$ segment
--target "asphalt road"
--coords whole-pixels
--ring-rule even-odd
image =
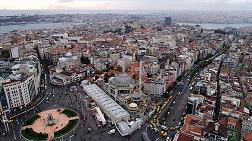
[[[179,126],[179,122],[181,122],[181,117],[183,117],[183,113],[185,113],[185,109],[187,104],[187,100],[190,93],[189,84],[189,80],[187,78],[180,86],[178,91],[177,89],[175,93],[179,92],[181,93],[176,95],[174,102],[175,100],[175,102],[170,109],[170,115],[169,119],[166,120],[166,125],[168,128],[173,127]],[[177,131],[168,131],[168,137],[173,138],[175,136],[176,132]]]
[[[127,137],[123,137],[117,132],[113,135],[108,135],[108,131],[115,128],[113,125],[108,124],[104,127],[98,127],[94,118],[91,113],[92,112],[88,105],[89,98],[85,99],[86,95],[78,83],[72,84],[77,86],[78,90],[73,92],[70,91],[70,86],[60,87],[55,86],[51,85],[48,85],[46,91],[48,94],[47,98],[36,108],[32,111],[21,115],[14,119],[10,124],[9,122],[10,132],[4,134],[0,134],[0,141],[25,141],[20,134],[20,129],[22,124],[25,120],[33,115],[33,114],[38,113],[47,109],[56,108],[69,108],[77,111],[80,116],[80,121],[78,125],[75,130],[71,133],[67,134],[64,138],[58,139],[56,140],[75,141],[114,141],[112,140],[121,141],[128,141],[126,140],[135,141],[141,141],[141,129],[132,135]],[[3,124],[1,122],[0,127],[0,131],[4,130]],[[88,128],[92,129],[91,133],[88,132]]]
[[[164,122],[165,122],[165,126],[169,128],[172,127],[178,126],[179,123],[184,112],[185,112],[185,108],[187,103],[187,101],[190,91],[189,89],[190,79],[189,77],[185,76],[181,82],[176,86],[170,96],[173,96],[173,98],[168,102],[166,106],[160,114],[156,113],[159,118],[158,119],[160,120],[158,120],[160,124]],[[166,140],[166,137],[164,138],[160,136],[160,134],[161,129],[159,125],[157,128],[159,131],[159,133],[156,133],[155,134],[154,130],[146,130],[149,132],[147,132],[149,137],[152,141],[161,140]],[[170,138],[175,136],[176,132],[177,131],[170,131],[168,128],[168,135]],[[164,121],[163,119],[164,117]]]
[[[163,140],[167,139],[161,137],[159,132],[156,133],[148,128],[145,128],[150,124],[147,121],[142,127],[142,128],[130,136],[126,137],[121,137],[117,131],[114,135],[108,135],[108,131],[114,128],[109,125],[109,124],[104,127],[100,128],[97,127],[94,118],[90,115],[90,111],[87,106],[87,100],[84,98],[85,94],[77,82],[76,84],[75,84],[78,88],[77,92],[70,92],[70,86],[60,87],[49,85],[46,91],[48,94],[48,98],[36,108],[32,111],[24,114],[16,118],[13,122],[9,124],[10,132],[3,134],[3,124],[0,124],[0,140],[7,141],[23,141],[19,133],[21,124],[29,117],[34,114],[51,108],[58,108],[62,107],[69,108],[73,109],[77,111],[81,117],[80,122],[78,126],[74,132],[69,134],[63,138],[63,140],[84,141],[101,141],[99,140],[108,141],[142,141],[141,132],[146,131],[152,141]],[[182,115],[185,111],[185,107],[187,103],[187,99],[190,92],[189,86],[190,81],[186,74],[182,79],[181,83],[176,86],[171,94],[173,97],[160,115],[158,115],[160,120],[165,117],[166,124],[165,124],[168,128],[177,126],[181,120]],[[172,131],[168,130],[168,136],[173,138],[177,131]],[[92,128],[92,132],[90,133],[86,130],[90,127]],[[216,58],[219,54],[213,57],[211,58]],[[161,130],[159,126],[159,130]]]

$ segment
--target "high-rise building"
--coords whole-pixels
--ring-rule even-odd
[[[38,93],[39,89],[41,70],[40,64],[38,58],[35,56],[27,56],[29,57],[22,58],[19,62],[19,64],[15,64],[15,65],[11,67],[11,73],[8,77],[4,78],[1,82],[1,87],[4,92],[4,97],[1,97],[2,100],[6,98],[7,105],[7,109],[4,110],[9,110],[13,108],[21,108],[25,107],[33,101]]]
[[[6,97],[8,104],[9,109],[17,107],[22,108],[22,106],[25,106],[29,104],[34,98],[37,94],[38,92],[35,88],[35,79],[33,75],[28,76],[26,75],[16,74],[18,75],[12,76],[11,75],[12,79],[8,82],[4,83],[4,89]]]

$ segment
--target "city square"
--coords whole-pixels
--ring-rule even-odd
[[[225,0],[221,1],[213,0],[178,0],[174,1],[164,0],[153,1],[149,0],[96,0],[24,0],[0,0],[0,141],[165,141],[252,141],[252,14],[251,7],[252,3],[248,0]]]

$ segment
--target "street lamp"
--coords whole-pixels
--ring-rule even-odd
[[[74,134],[69,137],[69,141],[71,141],[71,140],[74,135]]]

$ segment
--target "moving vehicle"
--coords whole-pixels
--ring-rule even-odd
[[[8,123],[12,123],[13,121],[14,120],[10,119],[9,118]]]
[[[160,106],[157,106],[157,112],[160,112]]]
[[[176,130],[176,128],[172,127],[170,127],[171,132],[172,131]]]
[[[166,135],[167,137],[167,132],[163,131],[160,132],[161,136],[165,137]]]
[[[115,134],[116,130],[114,129],[111,130],[107,133],[110,134],[108,135]]]
[[[167,131],[168,129],[166,126],[162,125],[161,124],[161,129]]]
[[[154,131],[157,133],[160,131],[156,128],[154,128]]]

